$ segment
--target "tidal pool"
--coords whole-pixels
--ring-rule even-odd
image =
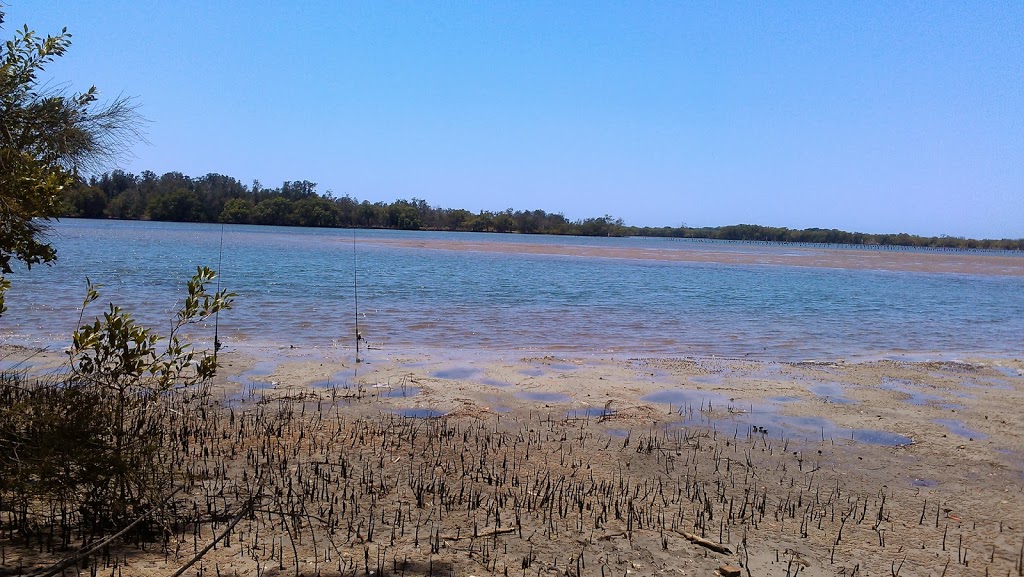
[[[588,407],[590,408],[574,409],[568,410],[566,413],[566,417],[570,419],[580,419],[601,418],[610,416],[614,414],[613,410],[595,407]]]
[[[811,442],[820,441],[848,439],[867,444],[887,446],[909,445],[914,442],[911,438],[891,432],[871,429],[850,429],[838,426],[828,418],[815,416],[792,416],[779,413],[772,407],[764,407],[749,413],[738,414],[734,417],[735,421],[753,427],[755,431],[776,438],[800,438]]]
[[[370,389],[372,394],[382,398],[405,398],[418,395],[422,390],[418,387],[401,385],[397,386],[387,385],[376,385]]]
[[[451,367],[453,368],[442,369],[434,372],[429,375],[435,378],[451,380],[464,380],[472,378],[482,373],[480,369],[469,367]]]
[[[525,400],[544,402],[559,403],[569,402],[573,399],[567,395],[559,393],[526,391],[526,392],[515,393],[515,397]]]
[[[808,387],[811,392],[821,397],[825,397],[826,401],[839,404],[856,404],[857,401],[846,396],[846,387],[838,383],[820,383]]]
[[[955,419],[935,419],[933,422],[944,426],[953,434],[963,437],[972,439],[985,439],[989,437],[986,434],[967,428],[962,421]]]
[[[326,379],[315,381],[309,385],[316,389],[328,389],[332,388],[337,389],[346,389],[354,387],[349,379],[349,375],[350,371],[345,370],[336,372]]]
[[[724,396],[720,394],[712,392],[681,389],[668,389],[644,395],[641,400],[646,402],[666,404],[682,407],[686,406],[703,408],[705,405],[712,406],[715,402],[725,407],[726,401]]]

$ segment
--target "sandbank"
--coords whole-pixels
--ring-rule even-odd
[[[1012,276],[1024,276],[1024,255],[976,251],[936,251],[890,248],[826,248],[802,245],[738,244],[706,245],[664,241],[665,248],[607,246],[447,240],[433,240],[373,239],[364,244],[437,250],[485,252],[666,261],[673,262],[757,265],[778,265],[823,268],[878,270],[909,272]]]

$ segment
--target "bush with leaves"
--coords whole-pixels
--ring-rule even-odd
[[[215,277],[213,270],[201,266],[189,281],[185,300],[172,320],[170,333],[165,337],[137,323],[132,315],[111,303],[102,316],[87,324],[80,320],[69,350],[69,371],[59,379],[28,384],[22,379],[7,377],[0,395],[0,496],[9,503],[17,503],[26,524],[32,506],[45,511],[77,511],[82,516],[77,520],[97,532],[121,525],[164,497],[174,480],[158,459],[164,432],[164,402],[169,394],[200,392],[216,372],[216,355],[194,349],[184,334],[187,328],[231,307],[234,293],[206,290]],[[99,287],[88,282],[82,313],[99,298]]]

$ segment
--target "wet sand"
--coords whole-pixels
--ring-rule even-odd
[[[389,240],[368,240],[365,244],[439,250],[570,256],[575,257],[631,259],[698,263],[795,266],[822,268],[877,270],[908,272],[1011,276],[1024,276],[1024,256],[1007,254],[960,251],[935,251],[865,248],[834,249],[791,245],[729,244],[718,246],[707,244],[694,248],[683,243],[666,240],[664,248],[633,248],[499,242],[459,241]]]
[[[1024,364],[1020,358],[783,363],[714,358],[520,357],[443,359],[372,351],[356,366],[348,350],[305,352],[284,348],[254,357],[227,350],[213,396],[224,430],[196,454],[196,462],[219,468],[188,497],[232,507],[244,497],[216,497],[244,474],[274,462],[275,507],[304,507],[303,520],[287,530],[272,506],[238,524],[234,540],[203,557],[205,572],[225,574],[424,575],[712,575],[724,564],[756,575],[940,575],[1017,575],[1024,538]],[[213,519],[195,538],[188,528],[172,537],[168,553],[126,547],[124,574],[167,574],[183,564],[223,526]],[[47,555],[7,546],[7,562],[45,563]],[[284,418],[268,437],[250,428]],[[342,477],[335,467],[344,460],[357,473]],[[728,554],[704,547],[700,540],[727,547]]]

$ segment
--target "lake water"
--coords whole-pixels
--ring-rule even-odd
[[[354,321],[353,268],[357,271],[360,327],[367,341],[390,354],[412,351],[441,356],[458,352],[654,356],[714,355],[792,360],[918,355],[923,357],[1020,354],[1024,347],[1024,276],[932,273],[631,258],[607,258],[582,254],[541,254],[527,250],[443,250],[449,241],[586,248],[622,248],[655,251],[701,250],[721,253],[771,251],[798,255],[809,248],[647,239],[571,238],[516,235],[255,227],[188,224],[67,219],[55,225],[53,240],[60,258],[56,266],[15,271],[7,300],[10,311],[0,319],[0,339],[10,344],[65,346],[77,320],[87,277],[104,287],[90,314],[99,315],[110,300],[163,329],[184,292],[184,283],[198,265],[217,267],[223,237],[222,281],[237,296],[235,308],[220,315],[220,339],[233,348],[291,345],[307,348],[351,348]],[[212,325],[196,330],[196,341],[212,342]]]

